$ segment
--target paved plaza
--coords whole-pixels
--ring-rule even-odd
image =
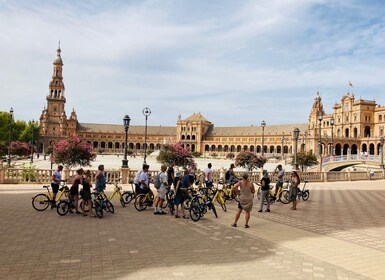
[[[115,199],[115,214],[106,214],[103,219],[85,217],[71,214],[60,218],[54,209],[38,212],[32,208],[31,197],[44,189],[39,185],[0,185],[1,216],[0,223],[0,279],[385,279],[385,181],[361,181],[334,183],[310,183],[311,196],[307,202],[300,201],[296,211],[289,210],[291,205],[273,204],[271,213],[257,213],[256,201],[251,216],[250,228],[245,229],[242,215],[237,228],[231,228],[237,204],[228,202],[228,213],[223,212],[218,206],[218,219],[210,212],[199,222],[175,218],[170,215],[153,215],[152,208],[140,213],[131,204],[124,208]]]

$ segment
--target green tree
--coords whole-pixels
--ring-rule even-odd
[[[233,160],[235,156],[234,153],[231,152],[227,154],[226,157],[228,159],[229,159]]]
[[[315,155],[310,151],[308,152],[301,152],[297,153],[297,164],[302,167],[301,168],[302,171],[306,170],[307,168],[318,164],[317,156]],[[294,165],[294,157],[292,159],[292,163],[290,164]]]
[[[96,158],[96,154],[93,152],[93,148],[90,144],[83,142],[77,137],[71,137],[65,140],[59,140],[53,145],[53,149],[51,158],[52,162],[59,164],[64,164],[70,166],[74,166],[78,165],[83,166],[90,166],[90,162]]]
[[[266,162],[267,161],[265,157],[256,155],[255,153],[248,151],[243,151],[239,153],[238,153],[235,159],[235,164],[236,166],[240,166],[245,168],[249,171],[251,171],[255,168],[261,168]]]
[[[184,148],[180,142],[172,144],[167,144],[163,146],[162,147],[159,154],[156,159],[160,163],[168,165],[172,164],[176,166],[186,167],[191,165],[194,161],[193,156],[189,149]]]

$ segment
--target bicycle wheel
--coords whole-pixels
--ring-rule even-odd
[[[70,210],[70,206],[68,202],[66,201],[60,201],[59,204],[58,203],[56,210],[57,208],[57,213],[61,216],[62,216],[66,215],[69,211]]]
[[[114,212],[114,208],[113,204],[109,201],[108,200],[104,203],[106,204],[106,208],[107,212],[109,212],[113,214]]]
[[[288,190],[283,190],[281,194],[280,200],[283,204],[287,204],[290,203],[290,194]]]
[[[307,201],[309,198],[310,194],[309,190],[305,190],[307,191],[302,192],[302,197],[304,201]]]
[[[99,204],[95,206],[95,213],[97,217],[102,218],[103,218],[103,210],[100,203]]]
[[[132,192],[129,192],[127,191],[122,194],[122,199],[126,205],[127,204],[130,203],[134,198],[134,196]]]
[[[198,220],[201,218],[201,214],[199,206],[193,205],[190,209],[189,211],[190,217],[194,222],[200,221]]]
[[[145,210],[147,208],[146,195],[144,194],[139,194],[135,199],[134,206],[136,210],[141,211]]]
[[[183,206],[185,210],[189,210],[191,206],[192,197],[191,199],[191,197],[186,199],[183,201]]]
[[[50,199],[49,198],[46,194],[37,194],[37,195],[33,197],[32,201],[32,205],[35,210],[39,211],[43,211],[47,209],[51,203]]]
[[[233,199],[237,202],[239,202],[239,193],[234,191],[232,194]]]

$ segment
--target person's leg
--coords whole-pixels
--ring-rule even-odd
[[[250,218],[250,211],[246,211],[245,216],[245,227],[248,227],[248,225]]]
[[[74,196],[74,200],[75,212],[78,213],[79,213],[78,204],[79,196],[77,195]]]
[[[158,196],[155,202],[154,207],[154,213],[157,213],[158,211],[158,207],[160,199],[159,196]]]
[[[265,211],[270,212],[270,195],[268,190],[266,196],[267,206],[267,210]]]
[[[263,203],[265,195],[265,191],[262,190],[261,193],[260,199],[260,203],[258,212],[262,212],[263,208]]]
[[[233,225],[235,225],[236,226],[241,214],[242,210],[241,208],[238,208],[238,211],[237,211]]]

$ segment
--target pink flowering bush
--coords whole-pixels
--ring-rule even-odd
[[[10,152],[12,155],[23,156],[28,156],[31,152],[30,145],[27,143],[18,141],[14,141],[10,143]]]
[[[183,147],[181,143],[176,143],[163,145],[158,156],[157,157],[157,161],[163,164],[169,165],[172,164],[176,166],[178,166],[185,167],[190,166],[194,163],[193,156],[190,150],[186,148]]]
[[[249,171],[251,171],[255,168],[261,168],[266,162],[267,161],[265,157],[259,156],[252,152],[248,151],[243,151],[239,153],[238,153],[235,159],[235,164],[236,166],[240,166],[245,168]]]
[[[58,164],[64,164],[70,166],[77,166],[75,165],[84,166],[90,166],[91,161],[95,160],[96,155],[93,151],[93,147],[89,144],[81,141],[78,137],[71,137],[65,140],[60,140],[55,143],[52,150],[51,161]]]

